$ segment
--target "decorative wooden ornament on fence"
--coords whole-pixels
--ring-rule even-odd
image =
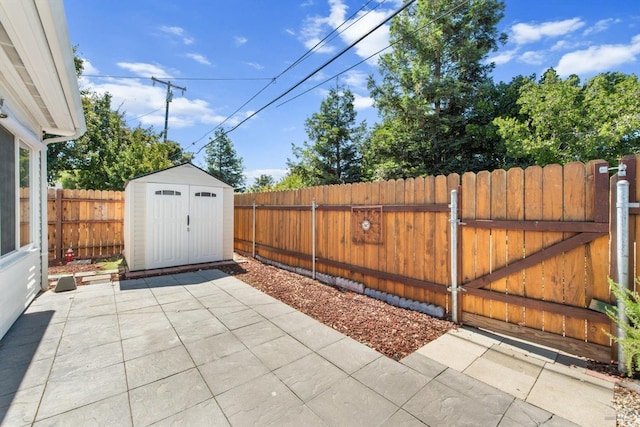
[[[352,213],[351,218],[352,242],[359,244],[382,244],[382,206],[359,206],[350,208]]]

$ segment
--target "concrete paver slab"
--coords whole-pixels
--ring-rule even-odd
[[[57,356],[48,373],[51,380],[57,380],[78,375],[82,375],[90,371],[124,362],[120,341],[116,341],[102,345],[89,347],[85,350],[79,351],[74,351]]]
[[[428,378],[408,367],[385,357],[380,357],[353,374],[354,378],[366,385],[387,399],[399,406],[401,406],[406,402],[429,382]]]
[[[551,422],[554,415],[549,412],[516,398],[505,414],[499,425],[501,427],[534,427],[542,425],[547,425]],[[573,423],[566,421],[566,426],[575,426]]]
[[[35,419],[39,404],[41,400],[44,389],[44,385],[34,386],[35,387],[21,389],[15,393],[0,396],[0,425],[5,426],[21,426],[31,424]]]
[[[230,426],[227,419],[214,399],[209,399],[205,401],[184,410],[167,418],[152,424],[155,427],[195,426],[202,427],[221,427]]]
[[[282,384],[274,374],[268,373],[252,380],[240,386],[227,391],[217,397],[217,401],[232,425],[252,426],[263,425],[281,425],[280,419],[288,414],[291,408],[301,408],[303,404],[289,389]]]
[[[182,344],[176,332],[172,330],[167,330],[155,331],[131,338],[121,340],[125,360],[128,360],[177,346]]]
[[[214,395],[218,395],[222,393],[263,375],[269,372],[265,365],[248,350],[243,350],[206,364],[199,367],[201,373]]]
[[[468,393],[464,393],[451,387],[450,380],[441,381],[437,379],[432,381],[404,405],[403,409],[428,425],[449,426],[496,426],[514,398],[504,399],[499,408],[495,405],[486,406],[487,399],[479,399],[480,396]]]
[[[475,360],[469,367],[464,370],[464,373],[483,382],[499,389],[521,399],[525,400],[543,368],[543,364],[535,364],[503,353],[495,350],[489,349],[483,356]]]
[[[307,403],[308,407],[322,419],[330,425],[335,426],[345,425],[366,427],[380,424],[392,416],[398,410],[397,406],[354,379],[349,377],[339,381],[327,390]]]
[[[216,316],[230,331],[236,329],[266,320],[265,318],[251,308],[246,308],[239,311],[235,311],[224,313],[217,311]]]
[[[243,342],[249,349],[263,343],[279,337],[285,335],[283,331],[272,323],[269,321],[266,320],[234,330],[233,332],[239,340]]]
[[[290,313],[296,311],[293,308],[279,301],[275,303],[264,304],[260,304],[252,306],[255,311],[264,317],[268,319],[285,314]]]
[[[191,369],[129,391],[132,416],[134,425],[148,425],[178,413],[194,405],[209,400],[212,396],[201,376],[196,369]]]
[[[23,363],[0,368],[0,396],[7,394],[11,394],[21,390],[45,384],[53,363],[54,357],[44,359],[32,360],[28,358],[22,361]]]
[[[592,426],[614,426],[616,421],[615,412],[611,402],[612,396],[611,392],[602,387],[564,375],[560,373],[546,369],[541,372],[540,377],[527,397],[526,401],[536,406],[545,408],[551,412],[585,427]]]
[[[285,332],[290,333],[299,329],[308,328],[321,323],[309,316],[305,314],[298,311],[293,312],[278,316],[271,319],[271,323],[272,322]]]
[[[313,324],[310,326],[293,330],[289,334],[308,347],[313,350],[318,350],[342,339],[344,335],[330,327],[318,322]]]
[[[399,410],[383,423],[380,427],[422,427],[426,425],[410,414],[403,410]]]
[[[417,352],[447,366],[459,371],[463,371],[487,350],[486,346],[457,337],[452,334],[447,333],[416,351]]]
[[[127,391],[126,377],[123,362],[119,364],[98,368],[71,376],[61,376],[57,379],[49,379],[38,410],[37,419],[47,418]]]
[[[224,333],[194,341],[184,343],[189,353],[194,361],[198,366],[221,358],[226,356],[243,350],[246,348],[242,342],[236,338],[234,334],[230,332],[224,332]]]
[[[73,426],[104,425],[120,426],[124,427],[128,426],[132,426],[132,422],[129,404],[128,393],[125,392],[67,412],[48,418],[37,421],[34,426],[60,427]]]
[[[346,373],[316,354],[312,353],[305,357],[282,367],[273,372],[280,378],[280,380],[287,386],[301,399],[306,403],[307,402],[329,388],[335,383],[347,377]]]
[[[129,389],[132,389],[170,376],[190,369],[194,368],[195,366],[189,354],[183,346],[178,346],[164,350],[134,359],[128,360],[125,365]]]
[[[252,353],[260,359],[264,364],[268,368],[272,371],[301,358],[309,354],[311,350],[290,336],[284,335],[280,337],[264,343],[252,348]]]
[[[445,370],[448,368],[446,366],[427,357],[421,354],[415,352],[399,361],[403,364],[421,373],[430,380],[436,377]]]
[[[319,350],[318,353],[319,354],[349,374],[353,373],[382,356],[381,354],[370,348],[350,338],[346,337]]]

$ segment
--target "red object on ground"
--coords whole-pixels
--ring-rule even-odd
[[[70,247],[66,252],[65,255],[65,260],[66,262],[70,262],[73,261],[74,252],[73,251]]]

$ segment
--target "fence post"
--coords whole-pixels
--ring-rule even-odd
[[[256,256],[256,203],[254,199],[253,204],[253,218],[252,231],[253,235],[252,240],[252,257],[255,258]]]
[[[617,280],[620,291],[625,292],[628,288],[629,275],[628,272],[629,252],[628,237],[628,227],[629,215],[628,211],[629,205],[629,182],[625,180],[621,180],[617,182],[617,198],[616,202],[617,216]],[[618,371],[622,373],[626,373],[625,356],[620,340],[622,340],[626,337],[624,327],[627,323],[627,318],[622,298],[618,298],[617,302],[618,320],[617,336],[618,338]]]
[[[312,279],[315,280],[316,278],[316,225],[315,227],[316,219],[316,203],[314,198],[312,201],[312,259]]]
[[[55,196],[56,225],[55,226],[55,243],[54,256],[54,260],[58,261],[63,259],[64,255],[64,250],[62,247],[62,226],[63,218],[62,205],[63,189],[56,189]]]
[[[451,201],[450,205],[451,214],[450,218],[451,236],[450,254],[451,272],[451,285],[450,289],[451,293],[451,310],[452,320],[454,323],[458,323],[458,294],[457,271],[457,250],[458,246],[457,239],[458,215],[458,207],[457,190],[451,190]]]

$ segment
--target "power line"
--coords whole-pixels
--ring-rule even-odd
[[[157,77],[160,79],[165,79],[185,81],[249,81],[272,80],[274,77],[259,77],[249,78],[205,77]],[[132,79],[141,80],[146,80],[151,78],[151,76],[146,77],[136,76],[129,76],[107,75],[86,75],[84,74],[80,77],[103,78]]]
[[[399,39],[374,53],[340,72],[335,74],[310,88],[291,98],[277,105],[276,108],[280,107],[308,93],[345,73],[353,69],[397,44],[403,40],[403,38]],[[414,33],[422,30],[427,26],[452,13],[466,3],[466,0],[463,0],[454,7],[448,11],[443,13],[424,25],[412,31]]]
[[[318,47],[322,45],[326,41],[335,33],[355,16],[371,3],[374,0],[369,0],[348,17],[337,27],[330,32],[313,46],[309,49],[301,56],[281,72],[240,106],[215,127],[191,143],[188,147],[191,147],[221,127],[247,105],[262,93],[271,85],[275,83],[277,79],[301,63],[314,53]],[[349,25],[344,29],[334,36],[334,38],[341,34],[385,2],[387,0],[382,0],[373,8],[369,10]],[[201,151],[202,147],[198,152],[199,153]]]
[[[332,63],[360,42],[403,11],[413,4],[417,0],[410,0],[394,12],[373,28],[346,47],[339,52],[319,67],[314,70],[287,90],[241,121],[229,130],[224,133],[227,134],[233,131],[250,119],[278,101],[323,69]],[[202,146],[195,154],[199,154],[203,148],[215,141],[213,140]]]

